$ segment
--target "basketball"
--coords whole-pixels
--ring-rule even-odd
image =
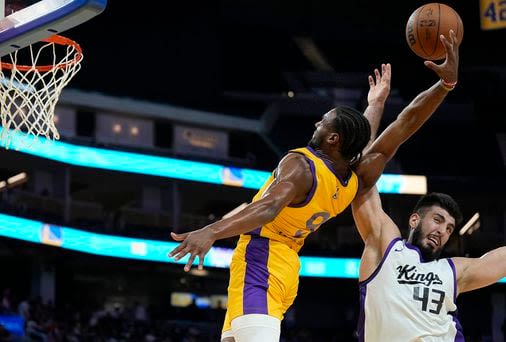
[[[439,37],[442,33],[449,40],[449,30],[452,28],[456,35],[459,45],[462,41],[464,30],[463,23],[458,13],[452,8],[447,5],[440,3],[430,3],[417,8],[410,16],[407,22],[406,29],[406,37],[408,45],[415,54],[424,59],[429,60],[440,60],[445,58],[445,49]]]

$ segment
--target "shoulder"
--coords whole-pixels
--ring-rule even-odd
[[[289,152],[281,159],[274,173],[274,177],[279,181],[285,179],[290,179],[297,182],[307,182],[311,184],[313,179],[313,173],[311,163],[304,155],[296,152]]]
[[[468,266],[469,264],[469,260],[471,259],[464,257],[451,257],[453,258],[448,258],[448,262],[453,269],[454,269],[455,275],[457,282],[459,281],[460,277],[464,272]]]
[[[383,171],[386,163],[385,157],[380,153],[369,151],[362,158],[353,168],[360,182],[360,192],[368,191],[372,187],[373,187]]]
[[[299,152],[289,151],[282,157],[278,164],[277,170],[278,169],[285,167],[295,168],[303,170],[305,169],[310,170],[310,160],[303,154]]]

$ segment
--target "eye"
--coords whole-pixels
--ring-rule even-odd
[[[450,226],[449,225],[446,229],[446,231],[448,234],[452,234],[454,228]]]

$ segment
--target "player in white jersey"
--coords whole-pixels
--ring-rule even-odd
[[[464,258],[438,259],[440,254],[456,226],[460,223],[462,215],[458,206],[450,196],[436,193],[425,196],[418,203],[409,219],[410,235],[406,242],[401,239],[401,234],[397,226],[383,210],[376,186],[369,188],[365,185],[358,193],[352,204],[353,216],[359,232],[365,244],[359,271],[361,310],[358,333],[361,341],[387,341],[391,342],[424,341],[463,341],[462,329],[455,316],[457,296],[461,293],[491,285],[506,276],[506,247],[500,247],[489,252],[480,258]],[[378,148],[378,139],[365,149],[363,159],[356,170],[365,167],[381,173],[385,165],[392,157],[397,147],[392,145],[391,150]],[[450,31],[450,40],[440,38],[447,52],[447,60],[439,66],[427,61],[426,65],[433,68],[444,68],[449,63],[458,63],[458,44],[454,32]]]
[[[361,309],[358,328],[359,341],[387,341],[391,342],[426,341],[464,341],[461,327],[456,318],[456,298],[461,293],[491,285],[506,276],[506,247],[500,247],[489,252],[480,258],[465,258],[459,257],[438,259],[440,254],[455,228],[463,220],[458,205],[449,195],[434,193],[425,196],[420,199],[409,219],[410,234],[407,241],[403,241],[398,227],[383,210],[376,186],[359,194],[352,203],[353,215],[360,234],[365,244],[360,266],[359,279]]]
[[[463,341],[462,329],[455,316],[456,310],[455,300],[457,295],[455,265],[452,259],[437,259],[444,245],[462,218],[459,207],[449,195],[434,193],[422,197],[415,208],[410,220],[411,233],[407,241],[402,241],[398,228],[381,209],[381,204],[375,188],[354,203],[353,211],[356,223],[365,239],[366,247],[362,258],[359,284],[361,309],[358,330],[361,341]],[[378,214],[374,221],[372,216]]]

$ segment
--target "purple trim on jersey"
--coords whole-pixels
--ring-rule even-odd
[[[244,281],[243,296],[243,314],[268,314],[267,299],[268,282],[269,274],[267,266],[269,252],[269,240],[261,237],[252,236],[246,248],[245,257],[246,265],[246,269]]]
[[[463,329],[457,317],[457,311],[453,312],[449,312],[449,313],[453,318],[457,331],[455,338],[455,342],[463,342],[465,341],[463,333]],[[457,289],[457,274],[456,270],[455,265],[452,259],[449,258],[445,260],[447,260],[449,264],[452,271],[453,277],[454,294],[453,299],[455,306],[456,304],[458,287]]]
[[[315,156],[323,161],[330,171],[333,173],[343,186],[347,186],[348,183],[351,178],[352,174],[351,170],[345,179],[342,179],[340,175],[334,169],[329,161],[321,157],[319,153],[309,146],[305,147]]]
[[[407,248],[408,248],[417,252],[419,256],[420,261],[421,263],[425,263],[426,262],[423,257],[419,248],[416,246],[410,243],[406,242],[405,244]]]
[[[364,342],[365,340],[365,303],[367,288],[366,286],[359,286],[359,294],[360,308],[358,324],[357,329],[358,341],[360,342]]]
[[[373,280],[376,275],[377,275],[395,243],[402,240],[400,237],[396,237],[389,244],[382,258],[380,263],[371,275],[365,280],[359,282],[360,310],[358,323],[357,330],[358,338],[359,342],[363,342],[365,339],[365,304],[367,289],[367,284]]]
[[[454,341],[457,342],[465,342],[464,334],[463,333],[463,329],[457,317],[457,313],[456,311],[454,312],[448,313],[452,316],[456,326],[456,333]]]
[[[457,277],[456,270],[455,266],[453,262],[454,261],[449,258],[445,260],[447,260],[451,268],[453,275],[454,294],[453,299],[455,304],[456,304],[457,294],[457,289],[458,291],[457,284],[457,280],[456,282]]]
[[[363,281],[359,281],[359,286],[364,286],[368,283],[373,280],[373,279],[379,272],[391,249],[396,242],[403,240],[399,237],[397,237],[392,240],[389,244],[382,258],[380,263],[374,271],[367,279]]]
[[[259,227],[254,229],[249,232],[245,233],[245,235],[248,235],[259,236],[261,231],[262,227]]]
[[[290,207],[295,208],[299,208],[304,206],[308,204],[313,197],[315,193],[317,186],[317,180],[314,162],[310,159],[304,156],[306,160],[309,164],[313,180],[312,186],[310,191],[306,197],[306,198],[302,203],[287,205]]]

